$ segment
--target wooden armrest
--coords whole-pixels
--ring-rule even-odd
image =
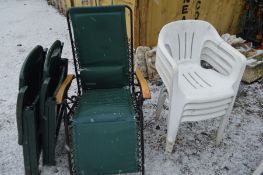
[[[142,71],[141,73],[140,69],[136,69],[136,73],[135,71],[137,79],[139,82],[141,87],[142,93],[144,99],[150,99],[151,97],[150,91],[148,86],[147,83],[147,82],[143,76]]]
[[[73,74],[69,74],[63,82],[59,88],[59,89],[56,95],[56,102],[57,104],[61,104],[63,100],[65,93],[68,89],[71,84],[72,80],[74,79],[74,75]]]

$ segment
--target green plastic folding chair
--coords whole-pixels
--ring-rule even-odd
[[[25,175],[35,175],[39,174],[39,160],[42,150],[43,152],[43,165],[55,165],[55,149],[56,141],[61,121],[67,112],[64,103],[69,85],[67,76],[73,80],[73,75],[67,75],[68,67],[68,63],[67,59],[62,59],[61,56],[63,45],[60,41],[56,41],[48,51],[41,46],[36,46],[30,53],[26,59],[21,69],[19,81],[19,92],[17,102],[17,116],[18,138],[19,144],[23,146],[23,151],[25,171]]]

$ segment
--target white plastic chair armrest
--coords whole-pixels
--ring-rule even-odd
[[[170,65],[173,69],[173,71],[174,73],[178,71],[178,68],[176,63],[172,57],[168,52],[163,43],[158,43],[158,46],[156,46],[160,48],[159,49],[162,53],[167,59]]]
[[[173,86],[174,82],[178,82],[178,67],[175,61],[167,51],[166,49],[162,44],[158,43],[157,50],[157,55],[156,66],[157,70],[161,77],[167,87],[168,93],[173,89]],[[163,67],[163,68],[159,70],[158,68],[159,66]]]
[[[244,55],[240,53],[240,52],[224,41],[222,39],[222,42],[217,46],[219,47],[223,50],[231,55],[235,58],[235,64],[231,66],[233,66],[232,71],[230,75],[230,77],[234,78],[234,80],[238,80],[241,79],[242,76],[246,65],[246,59]]]
[[[230,63],[232,68],[231,72],[228,76],[228,78],[233,80],[234,81],[241,79],[243,73],[245,68],[246,63],[246,59],[244,55],[241,54],[238,50],[234,48],[226,42],[216,33],[212,34],[214,35],[208,35],[208,40],[210,40],[214,42],[220,50],[222,50],[227,53],[233,57],[235,61],[231,63],[232,62],[228,62]],[[232,58],[228,57],[230,58],[226,58],[227,60]],[[209,47],[208,45],[207,47]]]

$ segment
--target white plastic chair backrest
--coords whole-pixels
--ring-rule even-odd
[[[182,21],[178,21],[172,22],[164,26],[161,30],[159,36],[158,45],[163,45],[177,64],[179,64],[186,61],[196,61],[200,60],[200,55],[202,44],[207,37],[212,35],[215,33],[218,35],[214,27],[207,22],[198,20],[180,20]]]

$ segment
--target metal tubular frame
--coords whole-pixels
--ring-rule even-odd
[[[142,90],[139,83],[135,84],[134,60],[133,49],[133,21],[132,10],[129,6],[125,5],[125,8],[127,8],[130,14],[130,27],[131,31],[130,40],[129,57],[129,61],[131,64],[129,69],[130,75],[130,84],[129,82],[132,92],[133,103],[137,116],[137,121],[139,129],[139,133],[140,138],[139,142],[139,146],[141,150],[141,154],[138,156],[141,157],[141,164],[139,168],[141,170],[142,174],[143,175],[144,175],[145,171],[144,164],[144,145],[143,122],[143,116],[142,107],[144,99],[143,98],[142,94]],[[75,51],[76,47],[74,43],[73,35],[72,31],[71,26],[69,11],[67,11],[67,19],[69,31],[73,57],[76,77],[78,92],[77,96],[74,96],[74,98],[69,98],[65,99],[64,104],[66,109],[64,109],[70,111],[66,114],[64,119],[66,136],[66,141],[69,151],[68,149],[69,165],[70,173],[71,175],[75,174],[74,166],[74,162],[72,159],[72,146],[70,142],[71,141],[70,126],[70,117],[73,115],[74,111],[78,104],[79,99],[81,95],[81,85],[80,76],[78,72],[79,66],[78,61],[76,57],[77,56]],[[137,92],[136,93],[135,86],[139,86],[141,91]],[[68,102],[69,101],[70,101],[72,105],[70,106]]]
[[[80,81],[79,77],[78,68],[79,65],[77,65],[77,61],[78,62],[76,58],[75,50],[75,46],[74,44],[72,32],[70,22],[69,15],[69,11],[67,11],[67,20],[68,26],[70,37],[71,44],[72,48],[73,60],[74,62],[75,74],[77,82],[78,92],[78,96],[82,95],[81,94],[80,85]]]

